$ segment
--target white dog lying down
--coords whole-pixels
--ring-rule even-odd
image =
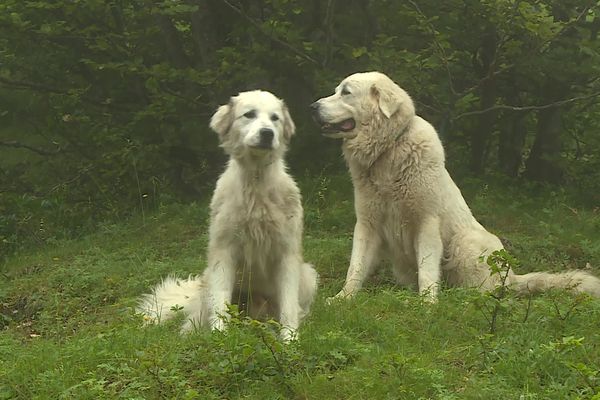
[[[356,218],[351,259],[344,287],[335,297],[347,297],[356,294],[381,257],[390,257],[397,282],[401,284],[416,287],[431,300],[435,300],[442,275],[449,285],[475,287],[485,290],[492,288],[500,281],[498,275],[490,276],[490,269],[482,258],[503,247],[499,239],[477,222],[445,167],[444,150],[435,130],[428,122],[416,115],[413,103],[408,94],[381,72],[356,73],[343,80],[337,87],[333,95],[319,100],[311,105],[314,117],[320,125],[325,136],[343,139],[342,149],[350,171],[354,187]],[[551,287],[568,288],[600,297],[600,279],[582,271],[572,271],[555,274],[540,272],[518,275],[511,271],[507,282],[519,291],[540,291]]]
[[[283,101],[266,91],[250,91],[231,98],[229,104],[219,107],[210,122],[210,127],[219,134],[221,145],[230,158],[226,169],[219,179],[212,198],[208,250],[208,266],[201,276],[181,281],[170,276],[141,299],[138,309],[146,318],[160,322],[173,316],[173,306],[180,306],[189,318],[182,330],[187,331],[196,326],[206,326],[222,331],[228,303],[243,304],[251,317],[271,315],[283,325],[282,338],[287,341],[293,338],[301,320],[308,312],[316,292],[318,275],[312,265],[303,262],[302,251],[303,211],[299,189],[286,170],[283,158],[287,145],[295,131],[295,126]]]

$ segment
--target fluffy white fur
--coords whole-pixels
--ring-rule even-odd
[[[377,72],[353,74],[342,81],[331,96],[319,100],[311,105],[316,120],[320,123],[326,136],[343,139],[343,153],[348,165],[354,186],[356,221],[351,259],[344,287],[335,297],[348,297],[356,293],[382,257],[390,258],[395,276],[400,284],[416,287],[431,300],[436,300],[441,279],[453,286],[478,287],[486,291],[498,283],[498,275],[490,276],[490,270],[484,260],[490,253],[503,247],[498,237],[489,232],[474,218],[461,193],[445,168],[444,150],[435,129],[426,121],[415,114],[415,108],[409,95],[385,75]],[[582,271],[572,271],[556,274],[541,272],[519,275],[510,271],[507,282],[519,291],[540,291],[551,287],[566,288],[600,297],[600,280],[592,275]]]
[[[170,276],[141,299],[138,310],[151,320],[158,321],[170,318],[174,313],[172,309],[176,304],[189,318],[183,328],[185,332],[196,326],[222,330],[225,326],[227,304],[232,303],[243,305],[249,315],[256,318],[271,315],[283,325],[282,336],[285,341],[293,338],[303,317],[308,313],[316,291],[318,275],[312,265],[303,262],[302,251],[303,212],[299,189],[286,170],[283,158],[288,143],[296,128],[283,101],[266,91],[250,91],[231,98],[229,104],[219,107],[209,125],[219,135],[221,146],[230,157],[227,168],[218,180],[212,199],[208,251],[208,266],[200,277],[191,277],[183,281]]]

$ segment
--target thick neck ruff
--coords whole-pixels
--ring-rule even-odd
[[[239,169],[240,187],[250,187],[259,190],[264,186],[264,184],[268,185],[272,183],[271,180],[272,175],[277,174],[279,170],[286,169],[282,160],[275,157],[265,157],[265,158],[258,160],[231,158],[230,163],[234,168]]]
[[[415,116],[413,115],[394,129],[390,129],[390,133],[386,132],[387,121],[382,121],[369,129],[370,132],[359,133],[357,136],[351,139],[345,139],[342,146],[344,155],[348,163],[359,165],[363,168],[369,168],[385,153],[396,145],[396,142],[408,132]]]
[[[406,133],[409,129],[411,125],[414,118],[415,117],[411,118],[410,118],[399,131],[394,137],[394,142],[395,142]]]

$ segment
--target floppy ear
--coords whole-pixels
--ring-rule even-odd
[[[402,102],[403,98],[392,88],[386,88],[378,87],[375,83],[371,87],[371,95],[377,100],[379,108],[386,118],[390,118],[392,115],[398,111]]]
[[[228,104],[220,106],[215,113],[211,118],[209,126],[214,131],[218,134],[221,140],[225,137],[231,127],[233,123],[234,118],[233,111],[233,97]]]
[[[291,138],[295,133],[295,125],[292,119],[287,106],[282,100],[283,116],[284,116],[283,125],[283,135],[286,141],[289,141]]]

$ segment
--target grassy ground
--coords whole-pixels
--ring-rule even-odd
[[[497,331],[492,336],[488,319],[491,297],[468,290],[445,289],[437,305],[424,304],[417,294],[393,286],[389,271],[378,272],[364,292],[351,301],[326,307],[323,300],[341,287],[349,259],[354,218],[351,184],[346,176],[300,177],[306,213],[305,259],[315,263],[323,281],[311,316],[304,323],[299,341],[283,347],[269,323],[259,323],[235,316],[227,334],[204,332],[179,337],[176,321],[165,326],[141,328],[141,319],[131,311],[135,298],[168,273],[188,274],[198,272],[205,266],[207,203],[165,206],[152,215],[140,216],[118,224],[105,224],[94,234],[75,241],[62,241],[36,251],[18,254],[0,266],[0,399],[203,399],[236,398],[271,399],[600,399],[600,301],[563,292],[551,292],[531,299],[508,297],[500,302]],[[522,271],[548,269],[581,268],[590,262],[600,274],[600,210],[582,209],[561,191],[463,179],[461,187],[480,222],[504,239],[510,251],[522,261]]]

